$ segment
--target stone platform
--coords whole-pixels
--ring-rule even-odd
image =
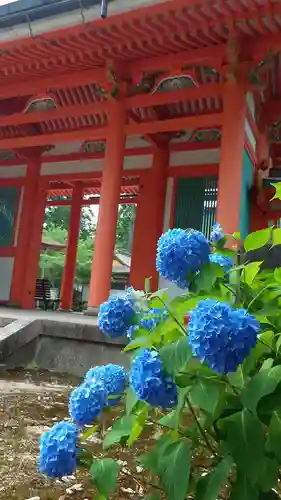
[[[0,364],[8,369],[16,369],[21,368],[51,370],[56,372],[79,376],[83,376],[85,372],[92,366],[99,365],[110,362],[126,365],[128,360],[122,352],[125,342],[121,340],[115,341],[107,337],[98,329],[96,317],[86,316],[82,313],[62,312],[57,311],[53,312],[37,310],[28,311],[9,308],[0,308]]]

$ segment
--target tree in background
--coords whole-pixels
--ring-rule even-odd
[[[76,274],[76,282],[85,284],[90,282],[91,267],[94,249],[94,239],[96,215],[91,207],[83,207],[81,215],[80,232],[78,247]],[[46,211],[44,227],[44,238],[67,245],[68,230],[70,213],[70,206],[61,206],[57,207],[49,207]],[[60,288],[61,281],[64,267],[65,255],[65,250],[58,251],[52,250],[48,250],[41,254],[39,268],[39,276],[50,280],[53,286]],[[135,205],[124,205],[119,206],[119,214],[116,233],[116,248],[130,251],[133,232],[133,228],[136,210]]]
[[[134,225],[136,210],[136,205],[132,204],[123,204],[119,206],[118,223],[117,222],[116,240],[116,248],[131,251],[133,233]]]
[[[68,231],[70,216],[70,206],[59,206],[57,207],[48,207],[46,211],[44,227],[45,231],[53,230],[54,226]],[[84,206],[81,211],[80,228],[80,239],[86,240],[90,236],[92,237],[95,229],[95,225],[96,217],[94,210],[91,206]]]

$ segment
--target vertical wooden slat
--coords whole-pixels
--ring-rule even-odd
[[[217,177],[193,177],[191,178],[182,178],[178,179],[175,204],[174,227],[177,227],[185,229],[190,228],[196,229],[202,231],[209,239],[210,235],[211,229],[215,221],[215,217],[217,198]]]

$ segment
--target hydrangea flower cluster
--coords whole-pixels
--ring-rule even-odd
[[[219,265],[223,268],[225,272],[227,272],[231,269],[233,265],[232,258],[218,253],[212,253],[209,258],[210,262],[212,262]]]
[[[105,302],[100,306],[98,317],[98,325],[101,330],[105,333],[112,338],[117,338],[127,334],[126,333],[129,326],[133,323],[136,312],[135,313],[134,302],[127,294],[124,296],[112,296]]]
[[[46,474],[50,477],[55,478],[73,474],[77,464],[76,455],[78,435],[78,429],[76,425],[67,421],[63,421],[56,424],[42,435],[40,439],[40,447],[39,468],[40,472]]]
[[[219,223],[215,223],[212,229],[211,233],[210,240],[212,244],[216,244],[219,241],[224,238],[224,232],[220,224]]]
[[[123,367],[116,365],[112,364],[108,364],[103,366],[97,366],[90,369],[87,373],[85,377],[85,381],[91,382],[93,384],[100,381],[103,385],[107,394],[107,402],[108,406],[113,406],[119,403],[122,396],[125,390],[127,381],[127,374]]]
[[[70,396],[69,403],[69,411],[72,418],[79,426],[90,424],[101,412],[101,411],[107,403],[107,393],[102,382],[97,382],[93,383],[90,381],[85,381],[73,390]]]
[[[181,288],[188,288],[189,284],[189,277],[200,269],[203,264],[208,263],[209,259],[210,247],[208,242],[204,235],[200,232],[195,230],[185,231],[181,229],[173,229],[168,231],[159,238],[157,251],[156,264],[158,272],[167,280],[174,283]]]
[[[177,388],[171,377],[164,373],[162,362],[159,355],[156,351],[147,349],[142,349],[133,361],[130,374],[130,382],[131,386],[137,394],[139,399],[148,403],[153,406],[165,408],[171,408],[177,406]]]
[[[218,373],[224,373],[235,372],[238,367],[245,359],[256,344],[258,334],[260,330],[260,325],[254,316],[250,314],[244,309],[232,309],[230,305],[213,299],[207,299],[199,302],[196,308],[190,312],[190,319],[188,327],[189,339],[189,343],[193,352],[202,362],[206,362],[208,366]]]
[[[157,327],[160,323],[168,318],[168,311],[158,308],[153,308],[150,310],[142,313],[138,313],[137,316],[138,320],[138,324],[130,326],[127,332],[127,337],[132,340],[136,331],[141,328],[151,331]]]

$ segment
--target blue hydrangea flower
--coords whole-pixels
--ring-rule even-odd
[[[107,403],[107,394],[105,389],[103,383],[99,382],[94,383],[87,381],[85,381],[73,390],[70,396],[69,403],[69,409],[72,419],[80,426],[91,424],[99,415],[104,407]]]
[[[177,388],[171,377],[165,374],[163,370],[163,366],[159,354],[155,351],[147,349],[142,349],[136,358],[133,360],[130,375],[130,382],[131,386],[137,394],[139,399],[145,401],[153,406],[165,408],[171,408],[177,406]]]
[[[107,403],[109,406],[113,406],[119,403],[122,395],[123,395],[126,387],[127,381],[127,374],[123,367],[113,364],[109,364],[102,366],[97,366],[90,369],[87,373],[84,380],[93,383],[99,382],[103,384],[104,387],[107,394],[108,399]]]
[[[224,271],[227,272],[231,269],[233,265],[232,258],[230,257],[228,257],[218,253],[212,253],[209,258],[210,262],[212,262],[221,266],[222,268],[223,266]]]
[[[174,283],[181,288],[187,288],[189,284],[189,277],[194,273],[200,270],[201,266],[209,261],[210,246],[204,235],[200,232],[195,230],[185,231],[181,229],[173,229],[168,231],[159,238],[157,251],[156,266],[159,274],[169,281]]]
[[[207,299],[199,302],[196,308],[190,312],[190,319],[188,327],[189,339],[189,343],[193,352],[202,362],[206,362],[210,368],[219,373],[227,373],[235,371],[248,355],[257,342],[257,336],[260,330],[260,325],[254,316],[249,314],[245,309],[232,309],[230,305],[213,299]]]
[[[114,296],[110,297],[107,301],[100,306],[98,317],[98,324],[99,328],[112,338],[117,338],[125,335],[128,328],[133,322],[136,313],[134,307],[134,301],[129,298],[125,295],[126,296]]]
[[[168,317],[168,311],[158,308],[153,308],[148,311],[143,312],[137,314],[138,324],[130,326],[127,332],[127,337],[132,340],[136,331],[141,328],[151,331],[158,326],[161,322],[166,320]]]
[[[210,240],[212,244],[215,244],[220,240],[224,238],[224,232],[220,224],[219,223],[215,223],[212,229],[211,233]]]
[[[39,469],[41,473],[47,474],[50,478],[59,478],[63,476],[72,475],[76,468],[77,464],[76,455],[78,435],[78,429],[76,425],[67,421],[63,421],[57,423],[50,429],[41,435],[40,442]]]

